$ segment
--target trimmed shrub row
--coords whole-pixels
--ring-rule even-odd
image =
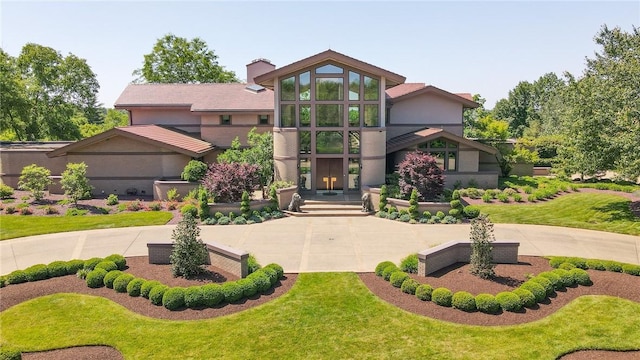
[[[380,262],[376,267],[375,273],[391,283],[395,287],[399,287],[404,292],[415,296],[422,301],[432,301],[440,306],[451,307],[468,312],[480,311],[489,314],[497,314],[503,311],[516,312],[521,311],[523,307],[532,308],[555,293],[555,291],[578,285],[588,286],[593,285],[588,274],[584,269],[576,267],[569,270],[563,269],[556,269],[542,273],[529,279],[520,286],[512,291],[502,292],[496,295],[486,294],[479,294],[475,296],[465,291],[460,291],[453,293],[449,289],[442,287],[434,289],[429,284],[421,284],[390,261]]]
[[[640,276],[640,265],[619,262],[607,260],[589,259],[574,257],[567,257],[555,256],[549,258],[550,266],[567,270],[570,270],[574,268],[585,269],[583,270],[589,269],[603,271],[621,272],[635,276]]]

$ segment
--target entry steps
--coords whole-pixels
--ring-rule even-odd
[[[360,216],[367,216],[373,214],[373,212],[361,212],[362,207],[360,201],[348,200],[333,200],[329,201],[325,200],[305,200],[305,204],[301,206],[301,212],[293,212],[286,210],[283,211],[290,216],[303,217],[327,217],[338,216],[342,217],[349,216],[355,217]]]

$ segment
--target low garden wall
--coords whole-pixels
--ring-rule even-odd
[[[215,203],[209,204],[209,211],[210,215],[214,215],[216,212],[220,212],[226,215],[231,212],[233,212],[238,216],[241,212],[240,208],[241,204],[240,202],[235,202],[233,203]],[[251,210],[260,210],[264,207],[271,204],[268,199],[262,199],[260,200],[254,200],[250,201],[250,206]]]
[[[421,213],[428,211],[434,214],[441,211],[447,214],[451,207],[449,202],[418,202],[418,211]],[[380,188],[374,187],[363,187],[363,193],[369,192],[371,195],[371,199],[374,207],[376,211],[379,211],[380,193]],[[409,205],[409,201],[400,199],[392,198],[387,198],[388,206],[396,207],[399,211],[404,209],[408,211]]]
[[[462,262],[466,263],[470,262],[471,252],[471,241],[452,241],[423,251],[418,253],[418,274],[425,276],[436,271],[458,262]],[[492,254],[494,263],[518,263],[518,254],[519,242],[496,241],[492,243]]]
[[[243,250],[239,250],[226,245],[210,242],[205,242],[209,255],[207,263],[244,279],[248,274],[248,261],[249,253]],[[154,264],[170,264],[170,256],[173,250],[173,243],[147,243],[148,251],[149,263]]]
[[[167,191],[175,187],[179,195],[177,200],[181,200],[185,196],[191,191],[197,188],[201,184],[196,182],[190,182],[177,180],[173,181],[165,180],[155,180],[153,187],[153,192],[154,200],[161,201],[168,200],[167,195]]]

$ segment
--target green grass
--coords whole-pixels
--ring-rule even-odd
[[[77,294],[59,294],[37,298],[0,312],[1,344],[24,352],[93,344],[110,345],[122,352],[127,359],[223,358],[228,359],[320,359],[347,358],[370,359],[422,358],[435,359],[554,359],[560,355],[577,349],[640,350],[640,303],[607,296],[586,296],[575,300],[552,315],[539,321],[515,326],[493,327],[468,326],[439,321],[405,312],[375,297],[353,273],[310,273],[301,275],[290,292],[264,305],[225,317],[195,321],[170,321],[147,318],[131,312],[108,299]]]
[[[105,215],[87,216],[28,216],[6,215],[0,216],[0,240],[51,233],[84,230],[138,226],[157,225],[161,225],[167,223],[172,217],[171,212],[166,212],[144,211],[145,212],[134,212]]]
[[[487,204],[477,205],[483,213],[490,215],[491,220],[496,223],[507,223],[549,225],[605,231],[633,235],[640,235],[640,218],[634,216],[629,207],[630,201],[620,196],[607,194],[584,193],[575,193],[562,196],[553,200],[531,204],[513,205]]]

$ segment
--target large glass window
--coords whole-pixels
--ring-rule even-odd
[[[349,100],[359,100],[360,88],[360,74],[350,71],[349,74]]]
[[[316,126],[321,127],[339,127],[343,126],[343,105],[339,104],[316,104]]]
[[[360,173],[360,159],[356,158],[349,158],[348,169],[348,190],[360,190],[360,183],[359,179]]]
[[[358,131],[349,131],[349,140],[348,144],[349,148],[349,153],[352,154],[359,154],[360,152],[360,132]]]
[[[300,158],[299,163],[300,176],[300,180],[298,185],[301,190],[311,190],[311,181],[312,177],[311,166],[311,160],[308,158]]]
[[[449,151],[448,154],[448,158],[446,170],[451,171],[455,171],[456,169],[456,162],[457,152],[451,151]]]
[[[321,154],[343,154],[344,150],[343,135],[343,131],[317,131],[316,134],[316,153]]]
[[[343,100],[344,96],[343,78],[316,78],[316,100],[323,101],[339,101]]]
[[[442,138],[440,138],[417,145],[419,150],[429,153],[435,157],[440,168],[446,171],[457,171],[457,162],[458,144],[453,142],[448,141]]]
[[[295,99],[295,77],[290,77],[281,80],[281,84],[280,88],[281,94],[281,100],[284,101],[294,101]]]
[[[349,105],[349,115],[348,113],[349,119],[349,126],[352,127],[360,127],[360,106],[356,104],[353,104]]]
[[[309,127],[311,124],[311,106],[309,105],[300,105],[299,117],[300,121],[300,127]]]
[[[364,100],[378,100],[379,98],[379,81],[376,79],[371,78],[366,76],[364,76]]]
[[[367,104],[365,105],[364,106],[364,126],[367,127],[374,127],[379,126],[379,122],[378,105],[376,104]]]
[[[311,132],[309,131],[300,131],[299,134],[299,150],[300,154],[310,154],[311,152]]]
[[[311,98],[311,93],[310,76],[310,72],[306,72],[299,75],[299,100],[304,101],[309,101]]]
[[[319,67],[315,70],[316,74],[341,74],[345,71],[340,67],[336,66],[332,64],[328,64],[323,66]]]
[[[296,106],[292,104],[286,104],[281,106],[280,121],[280,127],[296,127],[296,109],[295,111]]]

